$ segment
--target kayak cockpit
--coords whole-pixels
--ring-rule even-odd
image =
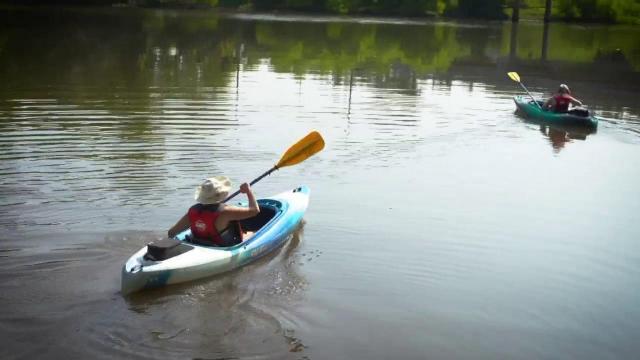
[[[208,240],[204,240],[193,237],[188,229],[184,235],[180,235],[175,239],[166,239],[152,242],[147,245],[147,251],[143,259],[149,261],[159,261],[166,260],[184,253],[192,249],[191,244],[196,245],[225,249],[230,248],[248,240],[254,234],[275,218],[282,206],[280,202],[273,200],[259,202],[260,212],[256,216],[243,220],[239,222],[240,226],[235,225],[231,225],[221,233],[221,237],[228,243],[233,245],[227,246],[218,246],[213,244]]]
[[[240,224],[243,230],[247,231],[256,232],[266,225],[270,221],[277,215],[279,210],[281,209],[282,205],[279,201],[271,200],[266,201],[258,201],[259,205],[260,211],[256,216],[240,221]]]
[[[202,246],[212,247],[224,249],[229,249],[242,243],[246,243],[251,237],[275,218],[282,210],[282,203],[276,200],[269,199],[265,200],[258,200],[260,211],[256,216],[230,224],[227,228],[219,234],[228,246],[224,246],[214,245],[211,241],[195,238],[189,229],[176,237],[177,240]]]
[[[565,112],[559,112],[553,111],[544,107],[545,102],[542,100],[528,100],[527,104],[533,108],[538,110],[544,114],[555,115],[568,115],[587,118],[592,115],[589,109],[581,106],[574,107]]]

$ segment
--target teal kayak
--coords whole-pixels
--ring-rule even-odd
[[[518,109],[525,114],[529,118],[543,122],[550,125],[579,126],[591,128],[596,128],[598,124],[598,118],[585,109],[581,109],[571,110],[566,113],[558,113],[541,109],[542,102],[538,100],[539,107],[534,101],[527,97],[521,96],[515,96],[514,101]]]
[[[301,221],[309,202],[309,187],[301,186],[292,190],[258,200],[261,212],[255,217],[241,221],[242,228],[255,233],[250,239],[230,247],[217,247],[193,242],[190,229],[178,234],[175,238],[161,241],[163,249],[151,243],[132,255],[122,268],[121,291],[123,295],[146,289],[161,287],[172,284],[181,283],[224,273],[252,262],[282,245],[288,240]],[[246,206],[246,202],[239,205]]]

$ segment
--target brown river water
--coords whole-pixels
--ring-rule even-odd
[[[599,359],[636,358],[640,352],[640,107],[640,27],[536,23],[453,22],[274,15],[221,15],[200,11],[58,8],[0,8],[0,340],[1,359],[64,358],[121,359]],[[254,178],[272,166],[290,145],[314,128],[325,136],[326,150],[298,165],[280,170],[253,187],[259,197],[306,184],[311,188],[311,201],[303,224],[286,245],[255,263],[217,277],[123,297],[120,292],[120,270],[127,258],[149,241],[160,238],[192,203],[194,187],[209,175],[226,174],[237,184]],[[523,92],[505,73],[516,70],[535,97],[546,97],[561,83],[565,83],[601,118],[597,132],[544,126],[516,115],[512,97]]]

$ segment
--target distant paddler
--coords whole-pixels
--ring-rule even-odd
[[[582,106],[582,102],[572,96],[571,97],[571,92],[568,86],[564,84],[561,84],[557,92],[544,103],[543,107],[554,112],[559,113],[568,113],[570,105],[577,106]]]

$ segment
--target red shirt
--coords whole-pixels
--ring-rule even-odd
[[[571,103],[572,97],[566,94],[558,94],[553,97],[554,101],[555,99],[555,103],[554,112],[564,113],[569,111],[569,106]]]

